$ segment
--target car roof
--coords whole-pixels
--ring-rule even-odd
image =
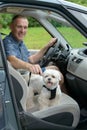
[[[34,4],[39,5],[43,5],[48,6],[49,5],[50,6],[51,4],[51,8],[53,3],[53,5],[57,4],[62,6],[66,8],[66,9],[70,8],[74,9],[72,8],[76,9],[75,8],[79,10],[79,9],[82,10],[86,11],[87,13],[87,7],[81,6],[83,5],[79,5],[75,3],[74,3],[64,0],[0,0],[0,4],[10,4],[8,3],[14,4],[12,3],[17,4],[15,3],[20,4],[28,4],[33,5]]]
[[[71,6],[73,8],[78,8],[83,9],[87,11],[87,7],[82,6],[68,1],[64,0],[0,0],[1,4],[2,2],[5,3],[14,3],[27,4],[33,4],[37,3],[38,4],[42,4],[40,3],[44,4],[44,3],[48,5],[49,4],[51,3],[52,6],[52,3],[56,4],[60,4],[60,5],[68,7]]]

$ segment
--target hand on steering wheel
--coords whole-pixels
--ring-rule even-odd
[[[58,49],[56,45],[49,48],[49,49],[45,54],[41,60],[39,64],[40,64],[41,67],[45,66],[50,62],[52,58],[55,53],[56,49]]]
[[[69,54],[70,54],[69,50],[65,50],[64,48],[60,47],[60,44],[59,46],[57,45],[50,47],[49,49],[45,54],[41,60],[39,64],[40,64],[41,67],[43,67],[47,65],[50,61],[60,61],[58,62],[63,61],[64,62],[65,60],[65,63],[68,59]]]

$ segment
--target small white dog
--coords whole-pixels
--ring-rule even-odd
[[[35,97],[35,94],[40,94],[42,87],[42,81],[43,79],[41,75],[33,74],[31,74],[30,81],[28,89],[28,94],[26,106],[27,110],[31,110],[32,108],[36,107],[36,101],[35,98],[36,100],[38,96],[36,95]]]
[[[38,101],[40,106],[40,110],[45,109],[48,107],[56,105],[59,103],[59,99],[61,95],[61,91],[60,87],[59,82],[61,79],[61,75],[59,71],[58,70],[50,69],[46,69],[48,70],[44,71],[43,76],[43,87],[40,94],[38,98]]]

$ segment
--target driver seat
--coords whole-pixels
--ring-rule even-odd
[[[51,107],[48,108],[44,110],[39,110],[41,111],[37,110],[35,112],[35,108],[32,112],[30,111],[35,117],[45,120],[45,121],[53,123],[58,124],[76,127],[78,124],[80,117],[80,110],[78,105],[76,101],[66,94],[62,93],[61,103],[58,105]],[[27,98],[28,86],[25,80],[22,75],[13,68],[9,62],[8,63],[9,72],[10,74],[12,79],[14,90],[16,97],[15,95],[17,102],[17,106],[18,104],[19,111],[24,111],[22,110],[26,111],[26,104]]]

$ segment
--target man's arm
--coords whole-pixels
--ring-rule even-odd
[[[14,56],[8,56],[7,59],[15,69],[24,69],[29,71],[35,74],[42,74],[42,71],[39,65],[37,64],[33,65],[27,62],[23,61],[19,59]]]
[[[30,62],[33,63],[38,63],[39,60],[40,62],[40,60],[49,48],[54,45],[57,40],[56,38],[52,38],[47,45],[40,50],[40,51],[35,54],[30,56],[29,59]]]

